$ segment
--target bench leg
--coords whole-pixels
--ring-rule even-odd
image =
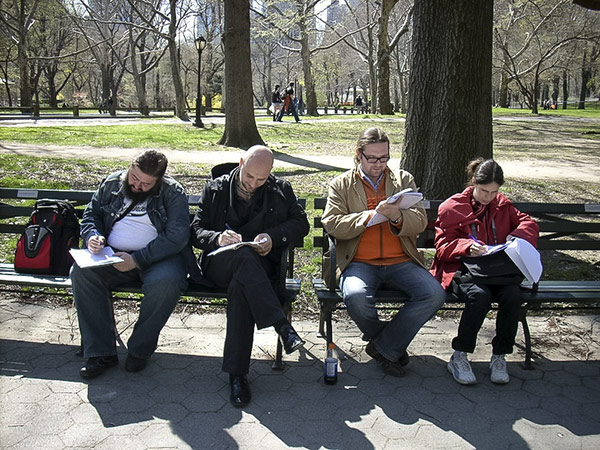
[[[275,359],[272,365],[272,370],[282,371],[284,368],[284,364],[282,359],[283,355],[283,347],[279,337],[277,337],[276,354]],[[284,311],[289,322],[291,323],[291,301],[287,301],[284,306]]]
[[[528,310],[527,305],[521,307],[520,319],[519,319],[522,325],[525,341],[525,360],[522,367],[526,370],[533,370],[532,358],[531,337],[526,315]]]
[[[318,332],[317,336],[321,338],[326,338],[326,334],[324,326],[325,322],[325,315],[324,308],[323,304],[321,304],[319,318],[319,323]]]

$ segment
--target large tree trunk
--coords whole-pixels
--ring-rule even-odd
[[[585,102],[587,90],[587,84],[591,76],[591,72],[587,63],[587,49],[584,53],[582,62],[581,73],[581,86],[578,105],[578,109],[585,109]]]
[[[498,106],[502,108],[507,108],[509,103],[508,102],[508,77],[506,72],[503,69],[501,72],[500,89],[499,93]]]
[[[177,0],[170,0],[170,12],[169,35],[168,44],[170,57],[172,78],[176,99],[176,116],[181,120],[188,121],[189,119],[187,111],[184,86],[183,85],[180,74],[180,62],[179,49],[177,43],[178,36],[177,31]]]
[[[390,98],[390,48],[388,38],[388,29],[389,19],[392,9],[399,0],[383,0],[381,3],[381,12],[379,16],[378,41],[377,61],[379,77],[378,84],[378,94],[377,96],[379,108],[379,113],[389,115],[394,114]]]
[[[567,70],[564,70],[563,73],[563,84],[562,82],[563,88],[562,86],[563,92],[563,109],[567,109],[568,105],[568,74]]]
[[[401,166],[413,174],[426,198],[443,199],[461,190],[466,182],[464,172],[467,162],[477,156],[492,157],[491,77],[493,6],[492,0],[420,0],[415,3],[413,22],[413,58],[409,83],[409,98],[405,137]]]
[[[250,23],[249,12],[250,0],[224,0],[224,29],[223,38],[225,53],[225,104],[225,131],[218,143],[226,146],[246,148],[256,144],[264,144],[257,129],[254,115],[252,91],[252,74],[250,52]]]
[[[312,69],[311,54],[310,50],[309,37],[307,26],[305,18],[301,18],[299,22],[301,41],[301,56],[303,69],[306,104],[306,114],[312,116],[318,116],[319,114],[317,110],[317,99],[313,74]],[[296,86],[297,94],[300,86]]]

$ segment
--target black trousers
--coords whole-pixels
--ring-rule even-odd
[[[496,335],[492,341],[492,353],[498,355],[512,353],[519,320],[521,300],[519,284],[501,285],[487,285],[472,283],[459,283],[452,281],[451,290],[465,303],[465,309],[462,313],[458,329],[458,335],[452,340],[452,349],[472,353],[476,345],[477,335],[487,314],[490,310],[493,302],[498,303],[498,309],[496,321]]]
[[[227,325],[222,370],[231,374],[239,375],[248,373],[253,342],[254,326],[260,329],[271,326],[278,321],[286,318],[283,308],[268,275],[272,270],[268,261],[253,250],[247,247],[243,247],[236,250],[227,251],[208,257],[204,270],[205,276],[218,286],[227,289],[228,296],[227,311]]]

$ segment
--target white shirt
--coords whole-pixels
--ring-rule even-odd
[[[154,226],[153,226],[147,213],[147,200],[138,204],[123,218],[115,223],[108,237],[107,241],[108,245],[116,249],[129,252],[138,250],[147,246],[147,244],[156,238],[158,234]],[[124,208],[131,203],[131,199],[126,199]]]

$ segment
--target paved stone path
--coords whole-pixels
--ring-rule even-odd
[[[600,317],[541,317],[530,320],[537,353],[536,370],[526,371],[519,366],[523,356],[521,350],[509,357],[510,384],[501,387],[490,383],[488,365],[493,324],[486,320],[473,361],[479,384],[467,387],[456,384],[445,367],[451,351],[448,345],[457,327],[456,319],[435,319],[426,325],[409,348],[411,359],[406,378],[390,378],[365,354],[359,332],[341,312],[335,328],[342,372],[335,387],[322,384],[322,362],[325,350],[324,341],[316,335],[317,319],[295,321],[295,326],[308,342],[303,351],[285,358],[287,365],[283,372],[273,372],[269,364],[275,349],[275,333],[271,330],[256,332],[250,378],[254,401],[245,409],[237,409],[229,404],[227,379],[220,369],[225,323],[224,313],[190,314],[185,308],[173,315],[161,336],[159,348],[144,371],[133,375],[124,371],[125,349],[118,350],[122,365],[87,383],[77,375],[83,361],[74,354],[79,340],[75,314],[71,307],[24,301],[6,295],[0,302],[0,449],[152,449],[156,448],[187,449],[405,449],[600,449],[600,345],[589,337],[597,334]],[[125,343],[136,314],[117,308],[117,322]]]

